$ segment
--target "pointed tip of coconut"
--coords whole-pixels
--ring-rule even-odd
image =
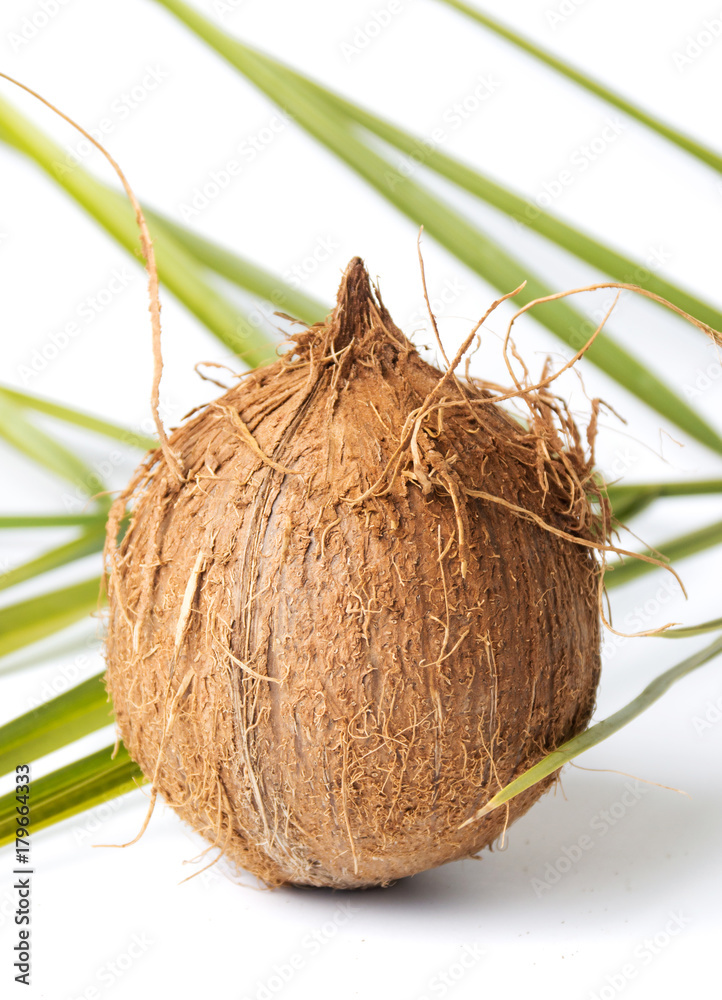
[[[351,259],[344,272],[338,289],[336,306],[328,321],[335,351],[340,351],[353,341],[360,347],[372,337],[375,341],[382,332],[398,346],[410,347],[403,334],[395,325],[382,301],[378,287],[373,285],[363,259],[357,256]]]
[[[367,331],[371,324],[371,310],[375,306],[374,293],[369,275],[363,260],[359,257],[354,257],[346,267],[337,294],[337,303],[331,318],[331,326],[335,328],[334,345],[337,350],[342,349],[352,340]]]
[[[342,356],[344,369],[356,358],[369,354],[377,353],[382,342],[391,348],[394,358],[400,350],[405,356],[414,351],[413,345],[395,324],[383,302],[378,286],[373,284],[362,257],[354,256],[344,270],[338,290],[336,305],[323,322],[318,322],[288,338],[295,343],[293,354],[304,356],[309,349],[313,352],[320,350],[320,357],[330,356],[338,362]]]

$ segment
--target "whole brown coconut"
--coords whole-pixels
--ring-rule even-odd
[[[592,549],[601,532],[586,494],[590,473],[574,424],[545,392],[528,396],[529,422],[512,419],[482,383],[443,374],[422,360],[372,290],[361,260],[353,260],[344,275],[336,309],[327,320],[296,336],[294,349],[206,406],[170,437],[186,477],[179,483],[160,450],[150,455],[115,508],[106,549],[110,611],[107,645],[107,682],[126,747],[167,803],[236,863],[271,884],[290,883],[348,888],[382,884],[479,852],[539,797],[552,778],[460,829],[498,789],[586,726],[592,711],[599,671],[598,567]],[[122,541],[117,541],[120,515],[130,497],[133,517]]]

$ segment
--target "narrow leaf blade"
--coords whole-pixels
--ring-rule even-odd
[[[669,629],[659,634],[659,638],[687,638],[715,631],[722,630],[722,618],[718,618],[695,626],[685,626]]]
[[[526,281],[526,287],[515,299],[520,304],[549,295],[551,291],[523,265],[452,208],[428,190],[404,175],[389,162],[360,141],[352,132],[348,120],[323,104],[312,100],[307,92],[290,83],[264,63],[253,50],[227,35],[181,0],[157,0],[278,104],[290,112],[299,124],[362,177],[416,224],[423,224],[428,232],[460,260],[500,291],[506,292]],[[652,408],[713,450],[722,453],[722,437],[674,392],[650,372],[648,368],[610,337],[602,332],[587,353],[587,358]],[[546,303],[537,309],[534,316],[564,342],[577,350],[585,344],[591,332],[589,322],[563,299]]]
[[[696,530],[670,539],[663,543],[655,550],[647,549],[644,554],[658,557],[660,554],[672,563],[713,547],[722,543],[722,520]],[[608,573],[604,576],[607,589],[622,585],[657,568],[654,564],[631,559],[624,562],[612,562],[607,565]]]
[[[469,165],[443,152],[427,140],[404,130],[314,81],[264,53],[253,49],[254,56],[276,75],[305,90],[311,100],[322,102],[405,154],[454,183],[462,189],[484,201],[583,260],[616,281],[639,284],[716,329],[722,329],[722,310],[655,273],[639,260],[634,260],[607,246],[552,213],[548,212]]]
[[[550,52],[503,24],[461,0],[439,0],[444,4],[457,10],[534,57],[544,64],[646,126],[714,169],[722,173],[722,156],[695,139],[657,118],[620,94],[555,56]]]
[[[604,741],[624,727],[658,700],[674,683],[722,653],[722,636],[720,636],[712,644],[663,673],[650,684],[632,701],[611,716],[568,741],[500,790],[489,801],[468,823],[479,819],[553,773],[580,754]]]
[[[19,763],[30,763],[107,725],[112,722],[112,711],[103,683],[103,674],[98,674],[55,698],[0,727],[0,776],[8,773]]]
[[[137,260],[141,249],[133,209],[116,192],[111,192],[79,166],[66,166],[64,151],[22,116],[8,103],[0,98],[0,131],[11,144],[31,158],[126,249]],[[255,327],[243,314],[206,281],[197,264],[167,233],[162,238],[154,241],[159,275],[162,282],[219,340],[252,367],[275,359],[276,343]]]
[[[20,408],[10,400],[0,396],[0,437],[27,458],[54,474],[76,485],[81,485],[86,489],[90,483],[93,473],[80,459],[49,434],[25,418]]]
[[[121,442],[131,447],[147,451],[159,446],[156,439],[87,413],[27,392],[5,385],[0,385],[0,396],[17,404],[22,407],[46,414],[68,423]]]
[[[112,757],[114,747],[110,746],[41,778],[31,781],[30,837],[38,830],[82,812],[135,789],[145,781],[141,771],[121,744],[116,757]],[[14,842],[16,834],[15,792],[0,798],[0,846]]]
[[[99,513],[84,513],[26,514],[14,514],[0,515],[0,529],[24,529],[70,527],[78,526],[87,528],[100,527],[105,524],[105,512]]]
[[[102,551],[105,539],[105,532],[102,525],[97,529],[84,532],[70,542],[47,551],[41,555],[15,568],[0,576],[0,591],[6,589],[95,553]]]
[[[145,209],[148,220],[154,224],[156,232],[168,234],[200,263],[224,278],[256,296],[269,301],[277,310],[309,324],[323,320],[329,311],[329,307],[303,292],[289,285],[276,275],[262,268],[243,257],[197,234],[156,211]]]
[[[67,627],[95,611],[101,605],[100,578],[93,578],[71,586],[50,592],[0,609],[0,658],[10,653]]]

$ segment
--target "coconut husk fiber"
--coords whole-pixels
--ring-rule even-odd
[[[600,671],[599,567],[594,550],[603,540],[599,508],[590,502],[591,464],[566,409],[545,390],[523,396],[529,417],[522,421],[496,403],[497,390],[426,363],[390,317],[359,258],[345,271],[335,310],[326,321],[297,334],[291,350],[195,413],[169,439],[184,476],[174,475],[161,449],[149,454],[111,515],[106,552],[108,598],[107,684],[124,744],[163,799],[233,862],[272,885],[287,883],[348,888],[383,884],[475,853],[491,843],[548,788],[552,778],[460,829],[502,786],[588,725]],[[131,520],[121,539],[118,528],[127,504]]]

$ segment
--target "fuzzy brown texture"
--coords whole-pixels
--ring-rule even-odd
[[[114,509],[106,551],[110,611],[107,645],[107,683],[126,748],[168,803],[233,861],[272,885],[290,883],[348,888],[382,884],[477,852],[490,844],[549,787],[550,778],[481,820],[459,829],[499,788],[588,725],[600,668],[597,592],[599,568],[591,547],[601,534],[587,496],[591,470],[575,427],[554,398],[542,392],[529,399],[527,425],[507,415],[484,384],[443,374],[420,358],[373,292],[361,260],[353,260],[344,275],[337,307],[328,320],[296,336],[293,352],[250,375],[175,431],[169,440],[186,474],[180,485],[159,450],[150,455]],[[126,499],[132,506],[131,524],[119,543],[116,532]]]

